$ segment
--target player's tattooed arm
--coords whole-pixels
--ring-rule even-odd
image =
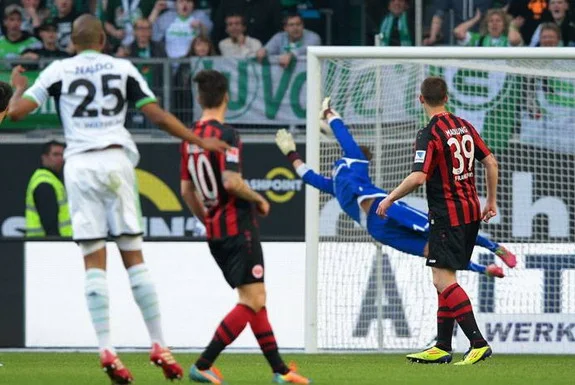
[[[240,173],[233,171],[227,170],[222,173],[222,182],[224,187],[227,192],[247,201],[253,202],[256,204],[259,214],[266,216],[269,211],[269,204],[263,196],[250,188],[243,178]]]

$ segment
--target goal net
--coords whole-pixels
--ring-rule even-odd
[[[459,281],[471,298],[482,332],[498,352],[521,352],[544,353],[575,352],[575,235],[575,61],[557,55],[562,51],[545,50],[545,55],[526,49],[504,49],[488,58],[485,50],[444,49],[444,56],[419,48],[400,55],[393,48],[364,48],[346,54],[346,49],[330,52],[322,47],[308,54],[308,109],[307,151],[308,163],[325,175],[331,175],[333,162],[343,155],[336,141],[319,135],[316,122],[319,103],[324,96],[331,96],[333,106],[342,116],[357,141],[369,147],[374,155],[370,172],[375,184],[390,192],[410,172],[414,154],[413,147],[416,134],[428,121],[418,100],[420,84],[426,76],[440,76],[447,81],[449,93],[448,109],[473,123],[496,156],[500,165],[500,183],[498,191],[498,216],[481,228],[480,233],[505,246],[518,256],[516,269],[509,269],[489,250],[476,246],[472,260],[481,264],[495,263],[504,267],[506,278],[496,279],[470,272],[458,272]],[[372,351],[421,349],[435,341],[437,298],[425,260],[375,243],[366,231],[343,213],[334,197],[309,191],[306,218],[308,271],[307,290],[306,347],[308,351],[366,350]],[[427,211],[425,192],[423,188],[403,199],[412,206]],[[476,177],[480,198],[485,196],[484,169],[478,164]],[[464,351],[469,345],[460,331],[454,340],[457,350]],[[354,58],[353,53],[361,54],[363,58]],[[457,59],[458,51],[466,54]]]

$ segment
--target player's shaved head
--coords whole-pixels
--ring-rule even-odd
[[[87,14],[83,14],[76,19],[73,23],[73,26],[71,39],[77,51],[88,49],[95,49],[99,50],[103,48],[105,41],[105,35],[101,21],[93,15]]]

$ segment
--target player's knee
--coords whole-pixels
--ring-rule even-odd
[[[115,241],[120,251],[137,251],[142,249],[142,235],[132,236],[123,235],[115,239]]]
[[[252,290],[245,290],[240,292],[240,302],[248,306],[256,312],[258,312],[265,307],[266,303],[266,293],[264,287],[258,288],[249,288]]]
[[[82,241],[78,242],[80,248],[83,256],[86,256],[95,252],[101,249],[105,249],[106,245],[105,240],[88,240],[86,241]]]

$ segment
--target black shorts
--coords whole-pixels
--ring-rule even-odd
[[[209,240],[208,243],[211,253],[216,261],[229,285],[233,288],[238,287],[242,285],[264,281],[264,265],[262,248],[260,243],[258,229],[254,229],[246,230],[235,236],[227,237],[216,240]]]
[[[442,221],[436,221],[436,223],[430,225],[429,242],[429,256],[426,262],[427,266],[457,270],[467,270],[468,265],[474,248],[480,225],[480,221],[453,227]]]

